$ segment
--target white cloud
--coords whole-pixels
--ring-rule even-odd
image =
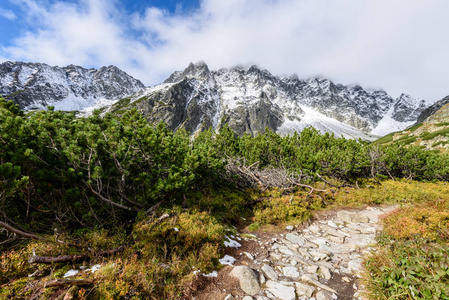
[[[446,37],[449,20],[445,15],[449,8],[449,2],[442,0],[427,1],[415,0],[368,0],[364,1],[350,0],[333,1],[323,0],[203,0],[199,8],[187,14],[181,10],[174,14],[150,6],[143,14],[126,15],[117,2],[112,0],[81,0],[77,3],[60,2],[43,8],[33,0],[16,0],[27,8],[29,22],[37,22],[39,28],[18,38],[13,46],[3,48],[0,55],[9,59],[39,61],[60,65],[73,63],[87,66],[116,65],[148,84],[160,83],[170,72],[186,67],[189,62],[203,60],[213,69],[253,63],[263,66],[275,74],[289,74],[296,73],[301,77],[322,75],[344,84],[359,83],[367,87],[384,88],[396,97],[401,91],[431,100],[437,100],[449,94],[447,71],[449,67],[449,41]]]
[[[0,17],[7,18],[5,19],[11,20],[15,20],[17,17],[14,12],[8,9],[3,9],[5,8],[0,7]]]

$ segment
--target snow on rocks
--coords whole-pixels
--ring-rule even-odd
[[[244,240],[256,241],[260,248],[255,247],[241,253],[240,257],[245,265],[235,267],[230,274],[239,279],[241,288],[246,294],[256,297],[251,299],[313,299],[331,300],[340,298],[349,299],[363,299],[360,292],[362,288],[357,281],[363,270],[363,256],[370,252],[370,245],[375,244],[375,236],[380,228],[379,217],[395,208],[391,206],[382,208],[373,208],[369,207],[361,211],[339,211],[333,218],[323,221],[316,221],[306,228],[302,229],[292,226],[286,229],[286,234],[280,234],[268,237],[262,236],[250,239],[243,237]],[[237,266],[241,261],[236,261]]]

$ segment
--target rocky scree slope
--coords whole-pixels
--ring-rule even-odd
[[[426,102],[404,94],[395,100],[383,90],[366,90],[358,85],[345,86],[320,77],[300,79],[296,76],[277,77],[264,69],[254,66],[247,68],[239,67],[211,71],[205,63],[201,62],[196,64],[190,64],[184,71],[176,71],[162,84],[142,90],[130,97],[115,104],[110,110],[120,111],[134,106],[141,110],[150,121],[165,121],[171,129],[184,128],[192,133],[212,127],[218,129],[227,124],[239,134],[248,133],[254,135],[264,131],[266,127],[273,131],[284,134],[299,131],[308,126],[312,126],[324,132],[330,132],[352,138],[376,139],[370,134],[383,135],[395,130],[403,129],[413,124],[421,111],[427,107]]]
[[[58,110],[82,110],[97,105],[102,105],[111,104],[112,102],[106,100],[118,100],[130,95],[145,87],[140,81],[135,79],[121,70],[114,66],[103,67],[99,69],[86,69],[79,66],[71,65],[64,67],[52,67],[46,64],[41,63],[9,62],[0,63],[0,95],[10,100],[12,100],[22,108],[26,110],[33,109],[42,109],[50,105],[54,106]]]

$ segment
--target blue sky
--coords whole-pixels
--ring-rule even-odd
[[[296,74],[300,77],[323,76],[342,84],[360,84],[367,88],[382,88],[395,97],[403,92],[431,101],[436,101],[449,94],[449,41],[448,37],[449,23],[449,0],[363,0],[201,0],[193,1],[159,0],[155,1],[145,0],[130,1],[118,0],[0,0],[0,62],[11,60],[42,62],[53,65],[77,64],[88,68],[115,65],[149,85],[160,84],[172,71],[184,69],[190,62],[205,61],[211,69],[256,64],[278,75]]]

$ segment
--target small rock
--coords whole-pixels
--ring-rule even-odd
[[[265,276],[261,273],[260,272],[260,276],[259,280],[261,284],[264,284],[266,281]]]
[[[273,250],[274,250],[278,249],[281,245],[277,243],[274,243],[271,248]]]
[[[328,291],[332,293],[337,293],[335,290],[323,284],[322,284],[316,280],[310,277],[310,275],[303,274],[301,277],[301,280],[308,283],[312,284],[317,287],[324,290]]]
[[[290,263],[292,266],[295,266],[299,263],[297,261],[293,260],[291,260]]]
[[[344,243],[345,239],[345,237],[343,236],[336,236],[330,235],[329,234],[328,239],[331,241],[335,243],[342,244]]]
[[[285,267],[284,266],[283,271],[284,276],[288,277],[297,278],[301,275],[299,273],[297,269],[298,268],[292,267]]]
[[[270,256],[273,260],[278,260],[282,259],[282,255],[278,253],[272,252],[271,251]]]
[[[249,259],[254,260],[254,259],[253,255],[247,252],[244,252],[244,253]]]
[[[286,239],[292,243],[297,244],[300,246],[303,246],[305,244],[305,240],[301,237],[296,234],[292,233],[288,233],[286,236]]]
[[[341,220],[345,222],[358,223],[367,223],[369,222],[369,218],[367,216],[354,212],[343,211],[345,210],[337,212],[337,217]]]
[[[362,260],[361,258],[357,258],[357,259],[352,260],[348,262],[348,270],[354,272],[354,273],[358,273],[361,270],[362,266]]]
[[[330,227],[338,228],[338,225],[332,220],[331,220],[327,222],[327,225],[332,226]]]
[[[321,252],[315,251],[311,251],[309,252],[313,257],[313,259],[314,261],[327,260],[329,259],[329,256],[326,254]]]
[[[308,258],[312,258],[312,257],[308,251],[306,250],[308,249],[300,248],[298,249],[299,255],[300,253],[303,257]]]
[[[261,271],[265,274],[265,276],[271,280],[276,281],[278,280],[278,276],[272,267],[266,264],[265,264],[261,267]]]
[[[274,299],[285,300],[293,300],[296,298],[295,289],[294,287],[286,286],[278,282],[273,281],[269,280],[266,284],[267,288],[267,292],[271,293],[274,297],[277,297]]]
[[[270,299],[264,296],[257,296],[256,300],[270,300]]]
[[[278,251],[286,255],[294,255],[298,253],[296,253],[287,247],[285,246],[280,246],[278,250],[280,250]]]
[[[253,295],[257,294],[260,290],[260,286],[256,276],[252,269],[246,266],[237,266],[231,271],[230,275],[237,278],[239,281],[241,289],[247,294],[249,295]]]
[[[312,286],[298,282],[295,282],[296,292],[298,296],[305,296],[309,298],[313,296],[312,295],[316,290],[316,288]]]
[[[318,266],[314,265],[307,267],[306,270],[308,273],[313,274],[317,272],[318,268]]]
[[[316,234],[320,232],[320,230],[318,226],[314,225],[310,226],[308,228],[309,231]]]
[[[225,298],[224,300],[234,300],[234,296],[232,294],[228,294]]]
[[[348,283],[351,281],[348,277],[344,276],[343,278],[342,276],[342,280]]]
[[[332,300],[333,298],[332,299],[332,294],[330,292],[326,291],[319,291],[316,295],[316,299],[319,300]]]
[[[326,280],[330,280],[332,276],[329,269],[328,268],[324,266],[320,266],[320,270],[323,276]]]
[[[286,226],[286,230],[292,231],[294,228],[294,226],[288,225],[290,226]]]
[[[241,300],[252,300],[254,299],[250,296],[246,296]]]

